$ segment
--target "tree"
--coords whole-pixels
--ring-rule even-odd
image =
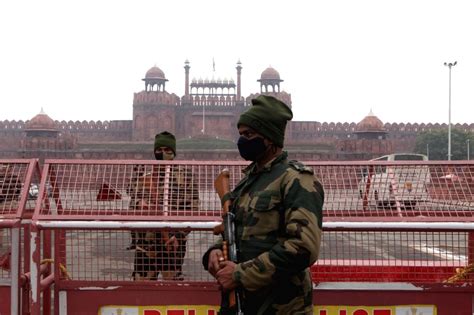
[[[416,139],[415,152],[417,153],[426,154],[429,150],[429,160],[448,160],[448,129],[441,129],[443,130],[426,131],[419,134]],[[451,132],[451,148],[452,160],[467,160],[467,141],[469,138],[471,147],[474,147],[474,133],[470,132],[466,132],[460,129],[455,129],[453,128]]]

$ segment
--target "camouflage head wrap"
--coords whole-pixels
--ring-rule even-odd
[[[175,136],[171,133],[167,131],[163,131],[155,136],[154,146],[154,150],[161,147],[167,147],[171,149],[174,153],[176,156],[176,141]]]
[[[286,104],[272,96],[261,95],[252,100],[252,106],[248,110],[241,114],[238,123],[238,127],[242,124],[251,128],[273,142],[273,143],[279,147],[283,147],[285,131],[287,121],[291,120],[293,116],[291,109]]]

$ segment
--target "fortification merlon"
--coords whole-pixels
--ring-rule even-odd
[[[171,94],[165,91],[142,91],[134,94],[133,105],[163,105],[180,106],[180,98],[176,94],[172,93]]]
[[[55,122],[60,132],[106,132],[132,130],[133,120],[98,121],[56,121]],[[288,126],[288,130],[293,133],[297,132],[302,133],[327,135],[332,134],[350,134],[354,132],[357,125],[356,123],[343,123],[308,121],[291,121]],[[438,130],[448,128],[447,124],[433,123],[385,123],[384,127],[390,135],[388,136],[399,134],[416,134],[420,132]],[[25,129],[28,121],[4,120],[0,122],[0,133],[4,134],[7,133],[17,132],[22,133]],[[232,96],[230,99],[226,98],[225,99],[219,98],[213,105],[209,99],[197,100],[194,106],[202,106],[202,102],[208,106],[214,106],[219,107],[228,106],[230,107],[235,105],[235,100]],[[465,123],[461,124],[453,124],[453,128],[460,129],[467,132],[474,132],[474,123],[469,124]],[[177,96],[169,93],[168,98],[177,100]],[[175,105],[180,102],[174,102]]]
[[[24,130],[26,124],[27,123],[21,120],[17,121],[15,120],[3,120],[5,121],[0,121],[0,130]]]
[[[349,123],[320,122],[314,121],[290,121],[288,125],[287,130],[289,137],[295,140],[304,139],[339,138],[337,139],[352,138],[358,124],[353,122]],[[387,123],[383,126],[388,133],[387,137],[389,138],[416,137],[420,132],[446,129],[448,128],[447,124],[431,123]],[[453,128],[462,130],[466,132],[474,132],[474,124],[454,124]]]
[[[190,102],[192,106],[206,106],[227,107],[231,107],[236,106],[236,96],[232,95],[191,95],[190,97],[189,95]]]
[[[75,131],[88,132],[86,131],[94,132],[98,131],[107,132],[120,131],[126,129],[131,129],[132,124],[132,120],[124,120],[102,121],[66,121],[55,121],[60,131],[68,132],[77,132]]]

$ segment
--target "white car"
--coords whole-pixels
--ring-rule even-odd
[[[39,185],[35,184],[30,184],[30,186],[28,192],[28,199],[37,199],[37,198],[39,194]]]
[[[31,183],[28,192],[28,199],[37,199],[39,195],[39,184]],[[50,198],[52,195],[52,190],[50,185],[48,183],[47,186],[47,193]]]
[[[411,164],[399,165],[389,162],[406,161],[418,161],[422,162],[428,160],[427,156],[420,154],[402,153],[383,156],[369,161],[385,161],[388,163],[375,163],[369,166],[364,172],[363,177],[358,185],[360,197],[363,201],[364,205],[379,208],[411,208],[420,202],[428,201],[428,192],[427,187],[430,182],[430,173],[428,165]]]

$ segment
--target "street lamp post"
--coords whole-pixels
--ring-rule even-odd
[[[455,63],[446,63],[445,61],[444,65],[449,67],[449,116],[448,114],[449,119],[448,126],[448,160],[451,160],[451,68],[457,64],[457,61],[453,62]]]

